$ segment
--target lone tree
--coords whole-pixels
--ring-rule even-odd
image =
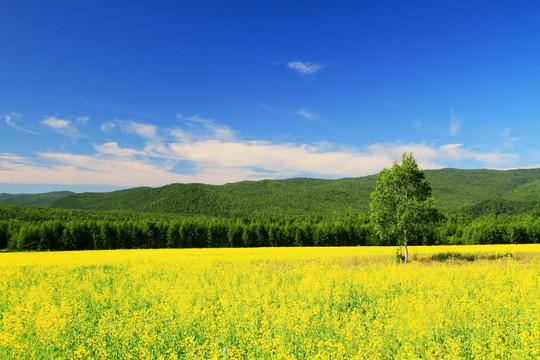
[[[404,261],[408,262],[408,240],[420,235],[427,226],[435,220],[437,211],[433,207],[433,199],[431,195],[431,187],[426,180],[424,172],[419,167],[412,153],[403,153],[401,164],[396,161],[391,168],[382,170],[378,176],[375,191],[371,193],[370,212],[370,217],[376,232],[383,242],[388,244],[393,243],[403,244],[405,251]]]

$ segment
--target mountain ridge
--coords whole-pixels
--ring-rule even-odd
[[[369,196],[375,187],[377,175],[370,175],[365,177],[334,179],[295,178],[276,180],[244,181],[219,185],[211,185],[194,183],[184,184],[171,184],[156,188],[141,187],[104,193],[86,193],[69,195],[52,203],[50,207],[61,208],[95,210],[133,210],[145,212],[154,212],[176,213],[185,215],[235,216],[254,215],[291,215],[342,214],[367,211],[369,207]],[[487,201],[497,200],[497,206],[511,208],[518,212],[520,208],[526,209],[535,208],[540,201],[540,169],[495,170],[479,169],[466,170],[446,168],[437,170],[425,170],[426,178],[432,187],[436,205],[442,212],[479,211],[474,207]]]
[[[48,207],[57,200],[62,198],[66,196],[75,194],[74,192],[68,191],[56,191],[52,192],[35,194],[18,194],[0,193],[0,204],[11,205],[31,206]]]
[[[154,188],[150,187],[139,187],[109,192],[88,192],[84,193],[60,192],[41,194],[0,194],[0,203],[9,204],[85,210],[130,210],[142,212],[165,213],[184,215],[232,216],[254,216],[348,214],[369,211],[369,196],[375,187],[377,174],[363,177],[337,179],[293,178],[277,180],[242,181],[220,185],[212,185],[197,183],[176,183]],[[493,170],[483,169],[473,169],[467,170],[447,168],[435,170],[425,170],[426,178],[432,187],[436,206],[445,213],[465,212],[474,214],[497,213],[518,213],[540,208],[540,169]]]

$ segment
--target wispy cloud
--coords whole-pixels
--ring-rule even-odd
[[[319,120],[319,116],[316,114],[305,109],[300,109],[294,112],[297,114],[309,120]]]
[[[90,117],[88,116],[85,116],[81,117],[75,117],[76,123],[81,124],[86,124],[90,119]]]
[[[71,137],[82,137],[79,131],[78,126],[80,124],[84,125],[89,119],[89,117],[76,117],[74,122],[68,119],[61,119],[53,116],[45,119],[41,123],[47,126],[66,136]]]
[[[48,126],[58,130],[61,129],[65,129],[70,125],[70,121],[68,120],[58,119],[55,117],[50,117],[42,121],[42,123]]]
[[[509,129],[505,129],[502,133],[503,141],[504,139],[503,145],[504,147],[509,148],[515,148],[515,143],[520,140],[519,139],[518,137],[511,136],[511,130]]]
[[[298,176],[308,176],[328,178],[353,177],[377,173],[400,158],[403,152],[413,152],[422,168],[465,167],[469,166],[499,168],[515,165],[517,158],[513,153],[496,151],[479,151],[459,143],[440,144],[436,142],[408,143],[377,143],[357,148],[348,148],[326,143],[307,144],[283,143],[272,141],[238,139],[229,127],[197,115],[185,117],[177,114],[180,127],[175,129],[161,129],[152,125],[126,122],[122,124],[124,132],[128,130],[146,140],[141,146],[122,146],[119,140],[94,145],[94,154],[78,154],[47,151],[38,153],[36,157],[23,157],[12,154],[0,154],[0,182],[68,184],[84,184],[130,186],[158,186],[173,182],[196,182],[218,184],[243,180],[257,180],[267,178],[284,178]],[[49,119],[50,126],[62,129],[69,126],[69,121],[58,119]],[[177,168],[189,169],[182,173]]]
[[[101,145],[94,145],[94,149],[97,151],[97,155],[105,155],[114,157],[118,158],[131,159],[138,155],[148,155],[143,151],[139,151],[134,149],[126,148],[120,148],[117,142],[108,142]]]
[[[139,123],[130,122],[130,125],[134,132],[140,136],[143,137],[151,139],[155,138],[157,134],[156,131],[156,127],[152,125],[148,125]]]
[[[82,184],[108,185],[113,184],[127,184],[127,186],[155,186],[173,182],[195,181],[194,177],[171,173],[171,166],[165,166],[140,159],[125,159],[121,157],[103,158],[98,155],[84,155],[48,152],[50,153],[39,153],[37,159],[30,159],[26,158],[21,161],[6,160],[0,157],[0,181],[7,183],[32,184],[63,184],[67,185]]]
[[[181,114],[176,114],[176,118],[182,122],[186,126],[188,131],[178,130],[174,131],[176,135],[181,134],[180,137],[185,138],[188,133],[195,135],[218,140],[224,140],[233,139],[235,136],[234,132],[228,126],[217,123],[214,119],[204,119],[198,114],[186,117]]]
[[[102,124],[100,127],[101,130],[106,133],[110,135],[113,135],[111,134],[112,130],[116,127],[116,124],[112,122],[109,122]]]
[[[440,147],[439,149],[441,156],[441,160],[448,159],[456,161],[471,160],[481,163],[493,168],[508,166],[514,164],[517,160],[517,155],[510,153],[504,153],[497,150],[490,152],[479,152],[465,148],[463,144],[447,144]]]
[[[257,107],[266,111],[270,111],[271,109],[271,107],[265,104],[258,102],[254,102],[254,103]]]
[[[13,128],[21,131],[33,134],[37,134],[36,132],[22,128],[16,125],[14,121],[14,119],[19,118],[20,116],[20,114],[13,112],[9,113],[11,114],[5,116],[6,123]]]
[[[14,163],[25,164],[31,164],[32,162],[31,160],[21,156],[15,154],[7,153],[0,153],[0,170],[2,166],[2,164],[7,164],[11,163],[16,164]]]
[[[458,132],[460,129],[462,124],[462,120],[455,115],[454,110],[452,107],[450,110],[450,119],[449,132],[451,136],[455,136]]]
[[[306,61],[301,61],[295,60],[297,61],[292,61],[287,63],[287,66],[292,69],[295,70],[301,74],[306,75],[310,75],[315,73],[319,71],[322,67],[321,65],[316,64]]]
[[[251,172],[250,178],[271,177],[279,178],[309,174],[316,176],[336,177],[343,176],[358,176],[359,172],[372,172],[388,159],[383,159],[376,155],[355,153],[340,150],[328,151],[323,151],[317,146],[303,144],[299,145],[290,143],[284,144],[276,144],[266,141],[227,141],[203,140],[189,143],[173,143],[169,144],[172,155],[180,159],[197,165],[197,168],[209,170],[214,169],[241,169],[243,173]]]
[[[154,139],[154,140],[158,138],[157,133],[157,126],[145,124],[132,121],[117,121],[121,128],[123,132],[130,134],[134,134],[147,139]],[[109,130],[115,126],[107,125],[104,129]]]

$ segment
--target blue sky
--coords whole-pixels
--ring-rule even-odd
[[[422,168],[505,168],[540,167],[540,7],[536,2],[416,1],[111,1],[3,1],[0,18],[0,192],[43,192],[55,190],[101,191],[138,186],[159,186],[175,182],[195,182],[219,184],[244,180],[299,177],[336,178],[372,175],[399,159],[404,151],[413,152]]]

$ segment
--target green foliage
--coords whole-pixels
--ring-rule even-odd
[[[462,212],[484,201],[490,201],[494,199],[503,200],[502,209],[495,206],[474,212],[478,215],[486,215],[493,212],[502,213],[517,214],[530,211],[531,207],[523,205],[531,204],[535,207],[540,204],[540,169],[493,170],[480,169],[476,170],[441,169],[439,170],[425,170],[426,178],[433,188],[433,195],[435,199],[435,206],[443,212],[448,213],[455,213]],[[504,210],[507,206],[505,202],[512,203],[519,205],[513,210],[508,209]]]
[[[502,214],[520,214],[529,212],[540,208],[540,201],[531,199],[532,200],[511,200],[498,198],[481,201],[472,205],[466,206],[462,208],[461,212],[478,216],[480,215],[493,214],[497,215]]]
[[[22,221],[38,221],[55,220],[68,221],[73,219],[84,220],[141,220],[145,219],[158,220],[167,220],[179,218],[179,216],[174,214],[160,213],[147,213],[125,210],[92,211],[84,210],[59,209],[40,207],[32,207],[12,205],[0,205],[0,220],[8,220],[12,219]]]
[[[16,220],[0,220],[0,240],[3,248],[20,251],[49,250],[77,250],[133,248],[162,248],[166,247],[177,248],[290,246],[312,246],[316,240],[320,246],[334,245],[357,245],[369,243],[370,231],[366,231],[367,218],[363,216],[350,216],[341,218],[302,217],[256,218],[247,219],[196,217],[168,221],[140,220],[135,221],[131,220],[114,221],[106,220],[73,220],[69,221],[49,220],[38,222],[23,222]],[[315,237],[314,229],[321,229]]]
[[[53,208],[95,210],[108,210],[133,211],[187,215],[198,215],[228,217],[255,216],[311,215],[320,214],[339,214],[356,213],[360,203],[360,210],[366,211],[370,192],[375,182],[375,176],[356,179],[325,180],[315,179],[302,179],[247,181],[217,186],[198,184],[173,184],[158,188],[137,188],[106,193],[83,193],[66,197],[52,204]]]
[[[385,169],[378,175],[375,191],[371,194],[370,215],[374,230],[384,244],[403,244],[405,248],[405,261],[407,261],[407,248],[408,240],[417,238],[423,234],[428,226],[435,221],[437,212],[433,207],[433,198],[431,198],[431,188],[426,180],[423,172],[419,168],[412,154],[404,153],[400,164],[396,161],[390,169]]]
[[[65,196],[59,203],[71,209],[0,205],[0,249],[19,251],[84,249],[226,247],[267,246],[312,246],[388,245],[394,243],[391,238],[380,239],[367,215],[369,200],[377,180],[376,176],[355,179],[321,180],[303,178],[282,180],[248,181],[220,186],[196,184],[174,184],[160,188],[139,188],[108,193],[90,193]],[[424,172],[426,180],[433,186],[434,204],[444,210],[446,215],[433,225],[408,238],[409,245],[520,243],[540,243],[540,169],[503,171],[442,169]]]
[[[300,178],[280,180],[246,181],[218,186],[199,184],[173,184],[157,188],[143,187],[105,193],[91,193],[75,194],[61,198],[52,204],[52,208],[80,209],[105,211],[109,210],[174,214],[188,216],[207,216],[230,217],[255,216],[293,216],[331,214],[343,215],[369,211],[370,192],[375,188],[376,175],[357,178],[330,180]],[[520,214],[540,206],[540,169],[525,169],[504,171],[498,170],[473,170],[441,169],[425,171],[425,178],[433,188],[434,206],[446,213],[468,212],[477,215],[493,213]]]
[[[50,206],[54,202],[66,196],[74,194],[73,192],[67,191],[56,191],[58,192],[53,192],[38,194],[14,194],[0,193],[0,204],[14,205],[31,206],[39,206],[43,207]]]
[[[327,216],[228,218],[194,217],[170,219],[166,221],[149,219],[95,220],[88,219],[25,221],[15,219],[5,220],[0,219],[0,248],[17,251],[72,250],[97,249],[147,248],[238,247],[281,246],[342,246],[365,245],[389,245],[380,239],[366,215],[356,215],[342,216],[331,215]],[[409,245],[437,245],[515,243],[540,243],[540,212],[532,212],[527,214],[515,215],[492,215],[477,217],[471,215],[459,214],[448,215],[430,229],[409,240]]]

